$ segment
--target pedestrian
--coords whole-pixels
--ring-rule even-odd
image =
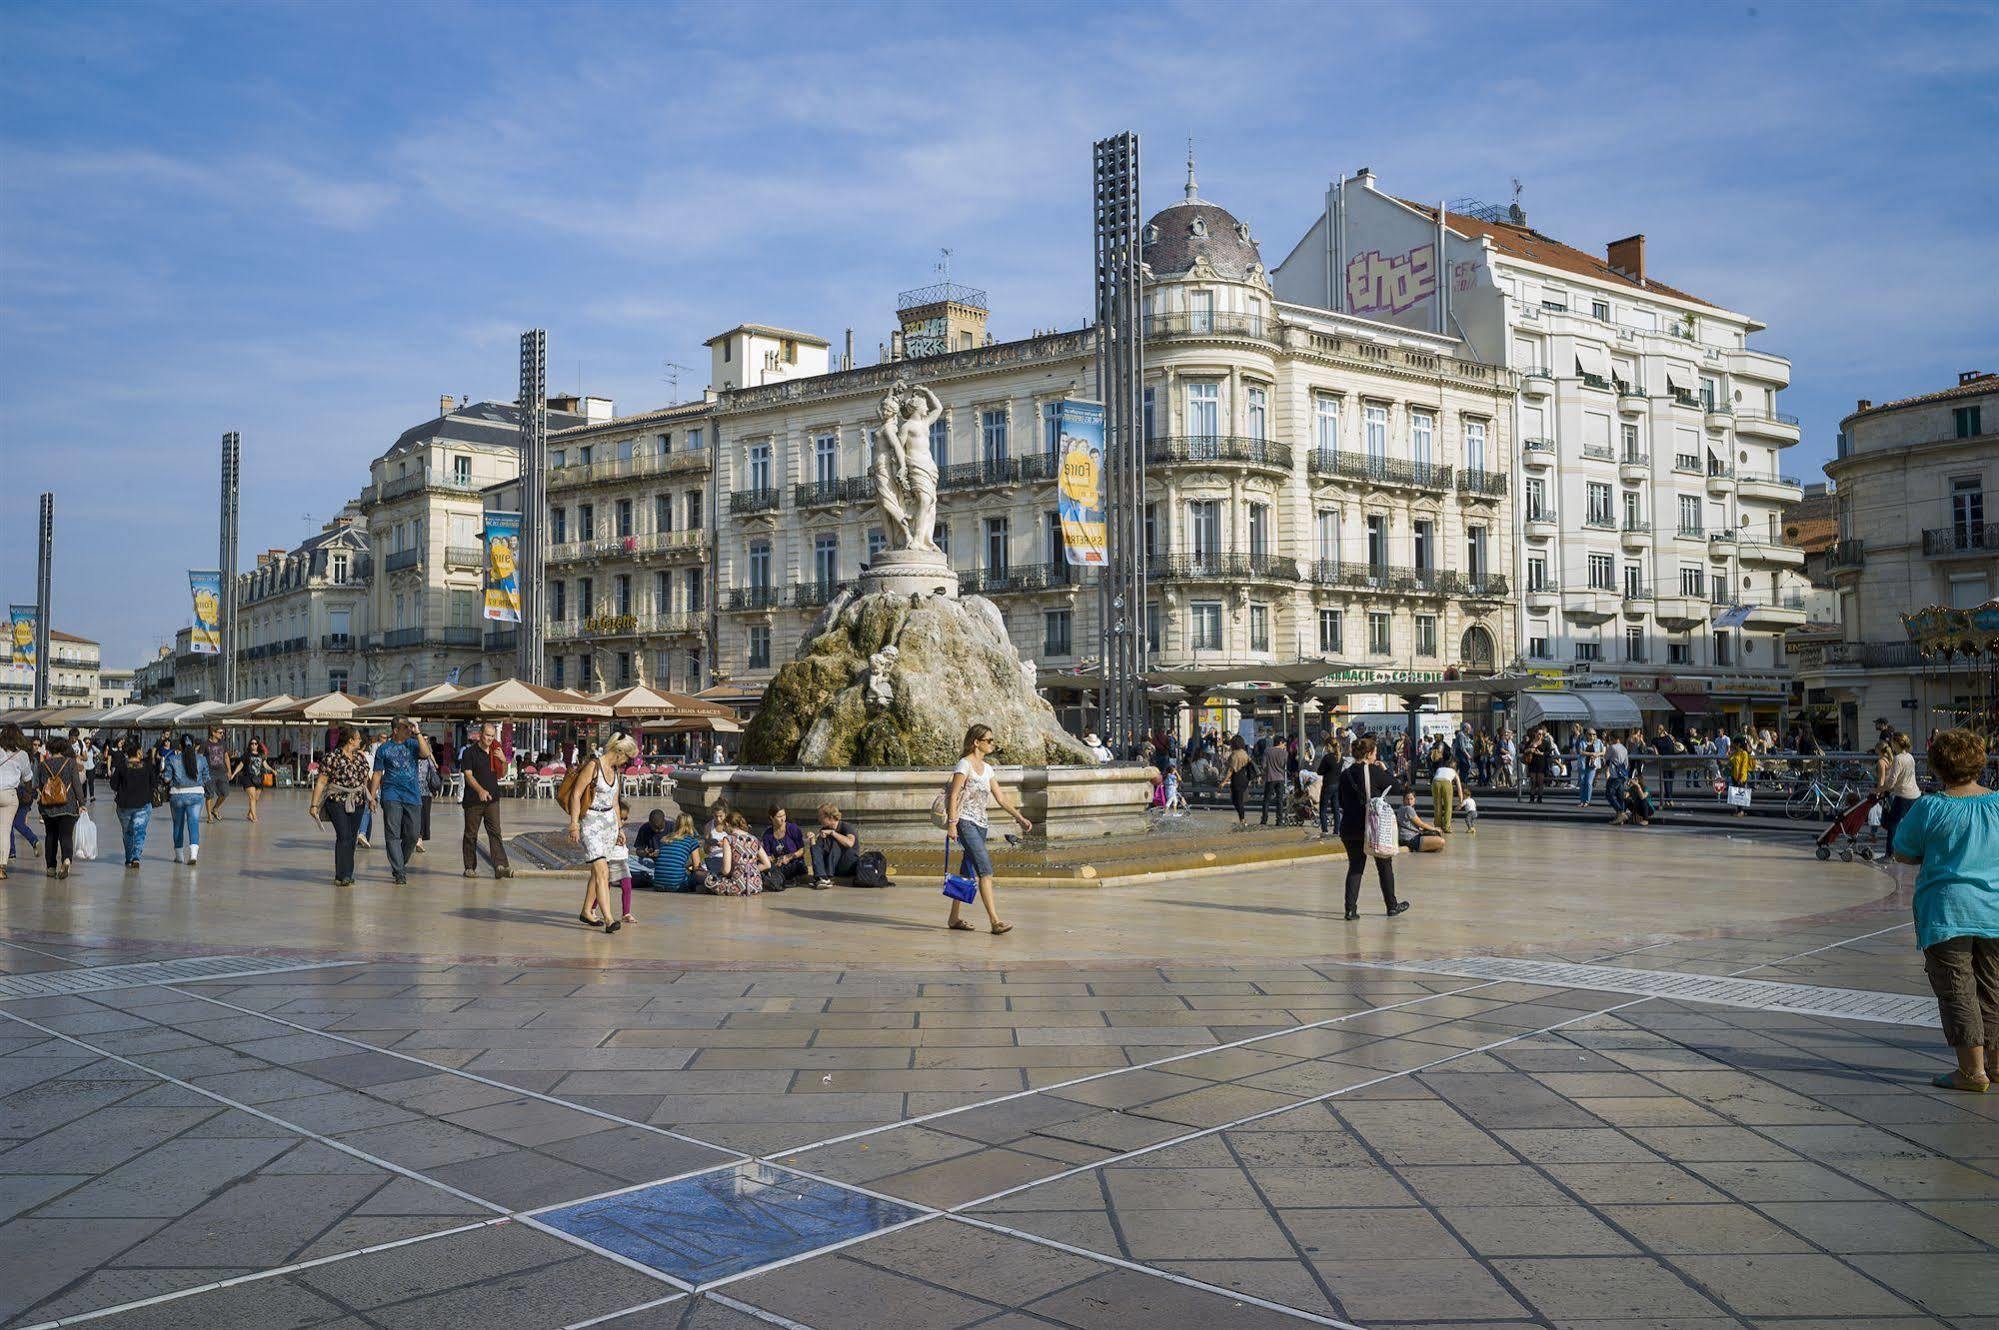
[[[1670,759],[1684,754],[1686,750],[1684,745],[1668,731],[1664,723],[1656,726],[1651,748],[1654,755],[1666,760],[1659,762],[1660,803],[1664,807],[1670,807],[1674,788],[1675,765]]]
[[[47,750],[36,766],[33,782],[36,801],[44,823],[44,851],[48,875],[61,879],[68,877],[73,855],[75,826],[83,808],[84,782],[82,767],[73,752],[68,737],[58,736],[48,740]]]
[[[1317,800],[1317,813],[1320,840],[1324,840],[1331,834],[1339,773],[1343,768],[1340,743],[1328,743],[1323,751],[1315,768],[1320,778]]]
[[[1393,800],[1399,792],[1385,766],[1379,761],[1376,741],[1369,736],[1355,740],[1352,765],[1341,772],[1338,782],[1339,835],[1347,854],[1348,865],[1345,882],[1345,919],[1357,920],[1360,884],[1369,858],[1373,859],[1387,915],[1394,916],[1406,911],[1410,903],[1397,900],[1392,858],[1371,856],[1366,837],[1367,806],[1375,796]]]
[[[1024,833],[1033,829],[1030,820],[1008,799],[996,772],[987,760],[996,747],[991,727],[977,722],[966,730],[961,759],[953,770],[946,792],[945,829],[948,843],[955,839],[962,848],[960,876],[976,878],[979,897],[988,917],[990,932],[996,936],[1009,932],[1014,925],[1002,921],[997,913],[992,863],[987,845],[990,804],[995,804],[1012,816]],[[972,925],[961,918],[962,902],[952,897],[947,926],[951,930],[971,931]]]
[[[770,862],[770,870],[766,878],[766,890],[782,892],[793,882],[804,879],[810,870],[805,834],[802,828],[789,820],[787,810],[781,806],[771,808],[768,828],[761,837],[761,845]]]
[[[1517,737],[1511,728],[1503,728],[1501,734],[1498,746],[1498,756],[1502,784],[1518,786],[1520,782],[1520,756]]]
[[[110,759],[109,783],[112,790],[121,830],[124,866],[128,869],[138,866],[142,857],[150,822],[153,797],[159,776],[157,764],[152,754],[144,752],[136,735],[125,739],[121,750]]]
[[[495,879],[512,878],[503,834],[498,803],[501,780],[507,760],[499,743],[499,727],[490,722],[481,725],[475,738],[461,749],[456,762],[464,780],[462,798],[463,829],[462,842],[463,877],[478,877],[478,838],[483,826]]]
[[[0,825],[8,828],[0,839],[0,881],[7,880],[14,836],[19,831],[32,791],[33,761],[27,753],[28,745],[19,726],[9,723],[0,726]]]
[[[205,807],[212,802],[219,807],[219,802],[212,794],[212,771],[208,764],[205,746],[189,735],[183,736],[178,747],[172,751],[163,764],[163,773],[167,784],[176,860],[193,866],[198,860],[200,833]]]
[[[1738,788],[1743,791],[1742,802],[1736,805],[1734,813],[1736,817],[1746,817],[1747,803],[1750,796],[1749,788],[1756,766],[1756,759],[1745,739],[1739,735],[1733,743],[1727,757],[1727,767],[1731,801],[1734,802],[1733,790]]]
[[[424,740],[424,751],[418,762],[418,784],[421,798],[417,838],[413,848],[415,854],[425,854],[427,843],[432,834],[431,824],[433,800],[443,789],[443,775],[440,760],[444,755],[432,747],[419,731],[417,737]]]
[[[1555,746],[1545,726],[1536,728],[1529,738],[1525,758],[1529,783],[1529,802],[1539,804],[1544,802],[1546,784],[1555,760]]]
[[[1229,784],[1230,796],[1237,820],[1233,830],[1239,832],[1247,830],[1246,815],[1246,801],[1251,776],[1252,758],[1240,734],[1231,736],[1224,771]]]
[[[236,759],[235,782],[245,792],[247,804],[247,820],[252,823],[258,822],[259,800],[266,772],[270,767],[267,748],[261,738],[253,736],[245,743],[243,753]]]
[[[103,760],[102,752],[89,735],[81,735],[73,727],[69,733],[73,752],[77,755],[83,774],[83,794],[85,803],[94,802],[95,788],[99,768]]]
[[[371,837],[373,833],[374,815],[378,805],[373,801],[363,806],[357,844],[361,848],[371,848]],[[361,736],[362,752],[371,773],[374,768],[375,757],[382,741],[373,731],[363,730]]]
[[[1286,788],[1289,777],[1289,748],[1284,738],[1280,735],[1273,737],[1262,758],[1262,783],[1259,826],[1266,826],[1274,808],[1278,828],[1286,825]]]
[[[354,881],[354,860],[363,811],[372,800],[370,769],[363,754],[360,731],[351,728],[335,735],[333,750],[321,761],[308,802],[308,812],[315,822],[331,825],[335,835],[334,856],[334,885],[351,886]]]
[[[408,863],[419,837],[422,797],[418,764],[429,754],[429,745],[407,717],[394,720],[389,739],[379,745],[371,764],[371,801],[381,808],[386,855],[394,883],[407,884]]]
[[[723,765],[727,759],[724,746],[718,738],[713,745],[711,756],[711,765]]]
[[[853,877],[859,865],[858,832],[852,825],[842,820],[840,808],[830,802],[820,804],[817,810],[818,827],[810,836],[810,856],[814,888],[823,889],[830,887],[836,878]]]
[[[1968,729],[1951,729],[1931,735],[1927,762],[1944,790],[1919,800],[1901,819],[1891,847],[1897,862],[1919,865],[1912,904],[1918,945],[1924,952],[1926,974],[1938,1001],[1944,1039],[1956,1055],[1957,1067],[1932,1079],[1940,1089],[1987,1093],[1999,1068],[1999,797],[1979,783],[1987,760],[1986,741]]]
[[[233,765],[221,727],[211,726],[202,747],[202,754],[208,775],[204,777],[205,813],[208,821],[220,821],[220,809],[226,801]]]
[[[1910,741],[1906,733],[1892,732],[1880,745],[1879,776],[1876,793],[1883,801],[1882,829],[1888,845],[1893,846],[1897,827],[1923,793],[1917,779],[1915,759],[1910,749]]]
[[[570,841],[582,847],[586,861],[586,893],[579,921],[590,926],[601,926],[607,934],[618,932],[623,919],[612,911],[610,899],[609,861],[613,844],[624,844],[624,831],[620,817],[622,773],[636,755],[636,744],[622,733],[609,740],[601,755],[588,758],[579,769],[568,808]]]
[[[1432,804],[1437,833],[1441,835],[1450,835],[1454,809],[1463,802],[1464,794],[1464,783],[1460,772],[1448,758],[1433,769],[1431,776]],[[1414,794],[1413,790],[1408,793],[1413,807]]]
[[[1625,820],[1624,792],[1631,769],[1631,747],[1626,743],[1624,735],[1613,731],[1605,753],[1605,796],[1613,811],[1613,823],[1621,824]],[[1638,736],[1633,732],[1631,741],[1636,742]]]
[[[1574,759],[1576,763],[1579,794],[1579,807],[1590,807],[1593,799],[1595,779],[1603,764],[1604,744],[1593,727],[1587,727],[1577,745]]]

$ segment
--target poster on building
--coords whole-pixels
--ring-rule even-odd
[[[222,574],[218,571],[190,571],[189,576],[193,602],[193,622],[191,636],[191,650],[198,654],[219,654],[221,650],[221,602]]]
[[[30,669],[35,667],[35,640],[37,609],[35,605],[12,605],[9,611],[9,659],[12,663]]]
[[[489,512],[485,515],[484,538],[486,551],[483,614],[484,619],[517,623],[522,620],[519,569],[521,513]]]
[[[1104,481],[1105,408],[1099,403],[1065,400],[1058,408],[1060,476],[1058,488],[1058,507],[1067,564],[1100,567],[1107,563],[1107,547]]]

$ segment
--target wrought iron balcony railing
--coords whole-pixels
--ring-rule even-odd
[[[873,498],[875,490],[872,476],[857,477],[801,482],[793,487],[793,505],[799,508],[829,506]]]
[[[1159,575],[1170,580],[1296,580],[1301,576],[1297,561],[1290,557],[1266,554],[1216,553],[1168,554],[1157,563]]]
[[[727,605],[733,611],[775,609],[782,601],[782,589],[774,586],[750,586],[729,589]]]
[[[1972,524],[1958,523],[1949,526],[1925,530],[1923,534],[1923,551],[1926,556],[1942,556],[1990,551],[1999,554],[1999,523]]]
[[[1856,538],[1837,541],[1826,548],[1828,566],[1832,568],[1864,568],[1865,560],[1864,541]]]
[[[960,592],[964,594],[1009,594],[1070,587],[1080,584],[1082,570],[1063,561],[967,570],[959,573]]]
[[[733,491],[730,496],[730,511],[735,514],[751,514],[778,510],[781,505],[781,491],[775,488],[752,488]]]
[[[1452,487],[1453,469],[1450,465],[1417,462],[1346,451],[1329,451],[1321,449],[1311,453],[1310,468],[1314,476],[1332,476],[1371,483],[1441,491]]]
[[[1456,478],[1456,488],[1460,494],[1476,497],[1498,498],[1505,495],[1508,490],[1508,477],[1504,472],[1465,469],[1458,472]]]
[[[1292,450],[1288,445],[1267,439],[1230,435],[1187,435],[1155,437],[1146,442],[1147,465],[1166,465],[1216,463],[1232,463],[1289,471],[1292,466]]]
[[[1010,485],[1022,482],[1021,458],[1004,457],[950,464],[940,469],[938,484],[939,490],[967,489]]]

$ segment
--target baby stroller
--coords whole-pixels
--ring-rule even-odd
[[[1822,861],[1829,860],[1836,851],[1842,862],[1852,862],[1856,855],[1863,861],[1872,861],[1876,856],[1875,843],[1881,832],[1882,800],[1879,796],[1870,794],[1841,811],[1834,820],[1816,839],[1816,857]]]

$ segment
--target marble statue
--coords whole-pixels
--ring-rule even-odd
[[[870,470],[890,549],[941,553],[934,540],[939,473],[930,445],[930,428],[942,415],[943,405],[932,390],[899,380],[879,404],[880,424],[875,434]]]
[[[870,706],[886,708],[894,702],[892,675],[900,656],[899,648],[893,644],[887,644],[869,657],[865,689],[865,699]]]

